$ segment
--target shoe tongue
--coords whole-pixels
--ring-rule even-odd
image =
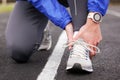
[[[86,53],[88,52],[84,46],[78,44],[74,44],[73,49],[73,55],[84,57],[86,57],[87,54]]]

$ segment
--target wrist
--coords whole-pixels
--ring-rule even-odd
[[[93,25],[100,25],[100,23],[97,23],[92,20],[93,19],[87,18],[87,20],[86,25],[90,25],[88,26]]]
[[[70,24],[67,24],[65,30],[67,34],[68,40],[68,41],[72,41],[73,37],[73,28],[72,23],[68,23]]]
[[[70,24],[67,24],[65,28],[66,32],[72,32],[73,30],[73,28],[72,23],[68,23]]]
[[[83,26],[84,28],[84,30],[89,29],[90,30],[94,30],[100,27],[100,23],[96,23],[90,19],[88,18],[85,25]]]

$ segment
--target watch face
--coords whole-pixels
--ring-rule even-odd
[[[95,21],[100,22],[102,17],[99,13],[95,13],[93,18],[94,18]]]

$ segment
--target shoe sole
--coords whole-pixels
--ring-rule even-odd
[[[67,68],[67,72],[71,72],[84,73],[92,73],[92,71],[89,71],[82,69],[81,65],[79,63],[75,63],[72,68],[68,69]]]

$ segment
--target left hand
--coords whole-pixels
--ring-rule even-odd
[[[72,23],[70,23],[66,25],[65,32],[66,30],[68,40],[69,49],[72,49],[72,44],[69,44],[70,43],[73,41],[73,27]]]

